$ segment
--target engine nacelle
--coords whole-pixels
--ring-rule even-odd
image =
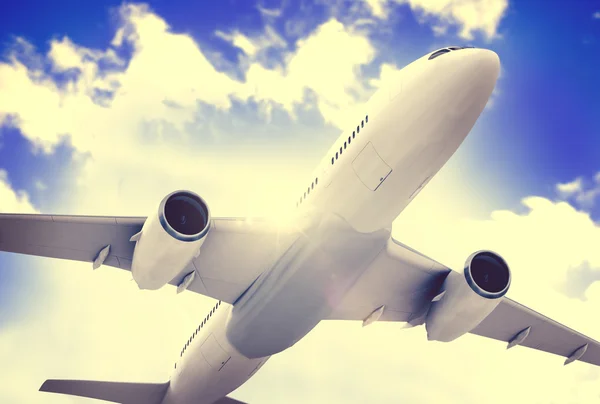
[[[433,302],[425,320],[429,340],[448,342],[453,340],[472,330],[494,310],[508,290],[510,285],[511,279],[510,269],[502,258],[497,254],[490,251],[479,251],[468,257],[462,272],[451,272],[444,282],[442,289],[445,293],[439,301]]]
[[[146,219],[137,241],[134,251],[131,270],[133,277],[140,289],[147,289],[156,290],[168,283],[183,270],[194,257],[199,253],[199,249],[208,233],[211,219],[208,207],[204,200],[195,193],[188,191],[176,191],[166,196],[160,203],[157,212],[151,215]]]

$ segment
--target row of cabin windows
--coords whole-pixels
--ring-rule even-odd
[[[296,206],[298,206],[306,199],[308,195],[310,195],[311,190],[314,190],[315,186],[318,185],[318,177],[315,178],[315,179],[307,189],[306,193],[305,191],[303,197],[300,198],[299,202],[297,202]]]
[[[185,351],[189,346],[194,338],[195,338],[202,328],[212,316],[216,311],[219,306],[223,303],[219,300],[217,304],[211,310],[208,314],[198,326],[181,351],[180,356],[181,357]]]
[[[351,136],[348,137],[347,141],[344,142],[343,146],[340,146],[339,152],[336,151],[335,157],[332,156],[331,161],[332,166],[338,158],[343,154],[343,152],[356,136],[356,134],[360,133],[360,129],[364,127],[365,123],[368,123],[368,115],[366,115],[364,120],[361,121],[361,124],[356,127],[356,130],[353,131]]]
[[[348,137],[347,141],[344,142],[343,146],[340,146],[339,152],[336,152],[335,157],[330,158],[332,166],[335,162],[347,147],[360,131],[361,128],[364,128],[365,123],[368,123],[368,115],[366,115],[364,120],[362,120],[360,125],[357,126],[355,131],[353,131],[351,136]],[[318,176],[313,183],[309,186],[307,190],[304,194],[299,200],[296,204],[297,207],[303,202],[318,183]]]

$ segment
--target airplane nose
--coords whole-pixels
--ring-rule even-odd
[[[495,86],[500,70],[500,63],[498,55],[492,51],[484,49],[468,49],[464,50],[456,51],[455,67],[456,69],[451,74],[450,87],[447,92],[452,96],[444,101],[448,116],[459,120],[465,118],[465,114],[478,116],[490,97]]]
[[[497,54],[491,50],[483,49],[478,49],[475,56],[477,60],[479,75],[490,80],[495,84],[499,74],[500,70],[500,60]]]

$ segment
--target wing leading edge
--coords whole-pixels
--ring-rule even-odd
[[[110,249],[102,264],[130,271],[135,243],[129,240],[141,230],[146,218],[142,217],[80,216],[24,214],[0,214],[0,251],[93,263],[101,252],[110,244]],[[188,264],[169,284],[178,286],[188,274],[195,272],[194,280],[187,286],[188,290],[230,303],[234,302],[239,296],[275,258],[278,252],[285,248],[297,238],[297,234],[287,233],[283,234],[269,224],[259,220],[248,221],[242,218],[214,218],[211,223],[211,228],[201,249],[201,253]]]
[[[369,325],[375,319],[381,321],[393,321],[408,322],[410,326],[422,324],[433,299],[439,298],[440,288],[450,269],[391,238],[387,245],[330,316],[334,320],[357,320]],[[519,345],[566,357],[565,365],[577,360],[600,366],[600,343],[504,296],[499,305],[476,327],[470,333],[506,342],[509,348]]]

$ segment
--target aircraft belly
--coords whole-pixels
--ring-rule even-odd
[[[346,222],[337,215],[329,215],[316,226],[308,230],[281,258],[270,270],[265,272],[250,288],[234,306],[227,328],[227,338],[234,348],[247,358],[257,358],[271,355],[282,351],[292,346],[309,332],[334,309],[384,246],[389,237],[390,232],[386,229],[367,234],[358,233]]]

